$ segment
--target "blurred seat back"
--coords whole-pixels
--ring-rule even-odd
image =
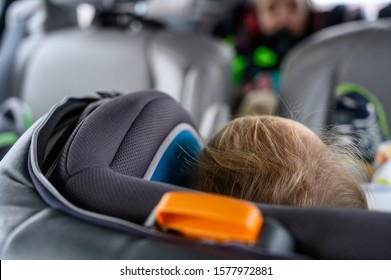
[[[231,49],[222,43],[207,38],[194,36],[190,34],[176,33],[148,27],[141,22],[137,22],[139,27],[136,31],[129,28],[106,27],[97,25],[93,26],[87,30],[76,27],[64,29],[43,36],[34,51],[28,55],[21,54],[28,63],[18,63],[16,74],[23,72],[23,77],[19,76],[18,85],[14,94],[21,97],[31,106],[34,116],[37,118],[44,114],[52,105],[65,96],[79,96],[92,95],[98,91],[129,92],[142,89],[157,89],[168,93],[189,110],[198,124],[202,122],[203,115],[210,105],[222,104],[232,104],[234,99],[230,76],[230,62],[233,55]],[[104,6],[105,1],[92,1],[97,9],[98,17]],[[76,1],[66,2],[68,7],[85,1]]]
[[[76,10],[52,5],[48,0],[25,0],[12,3],[7,12],[7,17],[5,31],[2,40],[0,50],[0,102],[13,95],[18,95],[20,82],[22,78],[28,57],[33,53],[37,45],[42,37],[55,30],[77,25]]]
[[[0,3],[0,43],[1,45],[2,35],[4,30],[5,22],[5,18],[6,12],[9,6],[14,0],[1,0]]]
[[[353,83],[363,86],[373,93],[384,106],[388,119],[388,123],[391,123],[391,97],[390,93],[391,83],[390,75],[391,67],[391,21],[379,21],[377,22],[356,22],[340,25],[326,29],[316,34],[300,45],[288,55],[283,66],[281,115],[300,121],[316,132],[320,132],[328,123],[331,111],[331,102],[336,86],[343,83]]]
[[[378,18],[388,18],[388,20],[391,16],[391,4],[388,5],[384,7],[380,10],[379,10],[378,14]]]

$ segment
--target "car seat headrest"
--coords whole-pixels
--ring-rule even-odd
[[[51,179],[65,196],[76,204],[101,213],[130,219],[128,205],[137,195],[153,197],[150,192],[156,191],[155,183],[158,189],[160,183],[179,185],[184,185],[188,174],[200,152],[202,147],[196,128],[188,112],[169,96],[160,92],[151,91],[134,93],[117,97],[99,106],[80,122],[67,141],[59,156],[58,163]],[[114,210],[122,202],[124,207]],[[143,193],[136,194],[139,190]],[[107,205],[107,211],[104,210]]]
[[[89,4],[93,6],[97,9],[104,9],[104,10],[112,8],[116,3],[127,2],[134,2],[136,1],[128,0],[49,0],[54,4],[59,5],[76,7],[81,4]]]

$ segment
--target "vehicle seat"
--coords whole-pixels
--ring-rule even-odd
[[[330,114],[332,114],[331,103],[336,87],[344,83],[353,83],[364,87],[376,96],[386,111],[388,123],[391,123],[391,109],[388,105],[391,101],[390,89],[391,83],[389,76],[391,69],[391,22],[380,20],[376,22],[353,22],[325,29],[317,33],[291,51],[286,58],[282,68],[282,85],[280,114],[301,122],[316,132],[321,133],[329,123]]]
[[[42,37],[51,32],[64,28],[77,25],[76,10],[64,7],[60,7],[53,5],[48,0],[27,0],[23,1],[16,1],[10,5],[6,15],[7,17],[5,29],[0,50],[0,103],[11,96],[18,96],[19,87],[22,80],[24,71],[27,64],[28,57],[33,53],[37,45]]]
[[[160,180],[156,181],[138,177],[153,163],[149,161],[157,145],[178,121],[193,125],[188,113],[166,95],[154,92],[141,92],[114,98],[96,107],[89,107],[91,99],[74,99],[57,104],[50,113],[36,123],[29,131],[24,134],[0,163],[0,259],[199,259],[300,258],[304,257],[320,259],[389,259],[391,252],[389,238],[391,231],[390,214],[371,212],[360,209],[308,208],[258,204],[265,218],[274,218],[287,229],[296,242],[296,254],[270,251],[245,246],[231,247],[227,244],[198,243],[190,240],[186,241],[151,230],[142,225],[161,196],[168,191],[191,191],[183,187]],[[61,152],[57,167],[45,166],[45,161],[51,158],[55,163],[57,157],[51,155],[53,149]],[[167,111],[150,117],[159,105]],[[71,130],[66,129],[69,120],[76,121]],[[147,132],[151,135],[146,144],[143,140]],[[152,128],[161,122],[165,124],[157,130]],[[126,110],[129,101],[132,110]],[[140,160],[143,154],[147,160]],[[62,183],[56,183],[56,176]]]
[[[202,123],[219,122],[221,114],[228,116],[227,109],[234,103],[235,95],[230,78],[230,62],[233,54],[230,48],[219,42],[208,38],[156,29],[145,26],[139,31],[113,27],[103,27],[96,24],[86,31],[77,27],[60,30],[42,37],[37,47],[23,60],[28,62],[16,64],[16,76],[20,78],[14,90],[14,95],[19,96],[31,106],[34,116],[38,118],[48,111],[51,106],[65,96],[76,96],[93,95],[96,91],[117,92],[129,92],[142,89],[155,89],[167,92],[189,110],[198,125]],[[73,7],[86,1],[52,1],[59,5],[62,4]],[[107,8],[102,5],[108,1],[92,1],[97,8],[97,16]],[[203,120],[204,113],[211,110],[215,112],[217,107],[218,114],[206,114],[215,120]],[[217,128],[213,128],[211,133],[221,127],[226,121]],[[25,41],[20,48],[24,48]],[[23,73],[22,77],[17,73]]]
[[[4,31],[5,23],[6,20],[5,19],[7,10],[9,6],[13,1],[14,0],[2,0],[4,1],[0,1],[0,44],[1,44],[3,32]]]

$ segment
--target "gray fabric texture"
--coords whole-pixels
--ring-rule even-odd
[[[44,37],[30,49],[34,49],[33,53],[27,56],[22,44],[21,54],[28,63],[18,63],[14,76],[19,78],[14,87],[13,93],[25,100],[31,106],[33,113],[36,118],[40,117],[53,105],[65,96],[83,96],[91,94],[97,91],[107,91],[130,92],[143,89],[155,89],[168,93],[190,111],[197,124],[201,122],[202,115],[209,105],[216,103],[225,103],[232,107],[237,94],[231,83],[230,63],[233,55],[232,50],[221,42],[187,34],[176,33],[144,29],[138,33],[112,28],[93,28],[87,31],[71,29],[56,32]]]
[[[19,90],[26,64],[27,59],[33,54],[41,37],[50,32],[73,26],[77,26],[76,10],[62,7],[56,6],[47,1],[41,0],[25,0],[23,1],[14,1],[7,11],[7,19],[5,33],[3,37],[0,53],[0,101],[13,95],[19,96]],[[36,42],[31,45],[31,41]]]
[[[101,9],[108,9],[112,7],[116,2],[121,2],[118,0],[51,0],[49,1],[57,5],[61,5],[65,6],[76,7],[79,5],[84,3],[92,5],[96,8]]]
[[[54,180],[65,197],[86,209],[104,214],[119,217],[137,223],[144,223],[145,215],[151,212],[153,208],[144,206],[156,204],[164,192],[171,188],[163,184],[157,184],[153,191],[148,186],[149,182],[142,179],[149,165],[161,144],[168,134],[179,124],[184,122],[195,126],[187,112],[172,98],[159,92],[147,92],[143,91],[118,97],[102,105],[89,115],[75,130],[62,151]]]
[[[231,109],[237,98],[237,94],[231,82],[231,63],[233,56],[232,49],[218,41],[208,38],[195,36],[191,34],[165,32],[155,33],[151,43],[149,55],[152,75],[154,78],[154,88],[170,94],[184,106],[192,115],[197,124],[200,124],[202,118],[205,111],[210,105],[218,103],[227,104]]]
[[[0,163],[0,259],[109,259],[210,259],[239,258],[244,257],[239,254],[214,250],[198,244],[190,245],[173,244],[169,242],[148,238],[138,238],[129,234],[92,224],[67,215],[60,211],[51,208],[45,204],[33,186],[29,173],[27,169],[31,135],[36,125],[24,134]]]
[[[99,32],[83,33],[82,31],[69,29],[65,31],[57,32],[44,38],[41,42],[26,66],[27,67],[22,84],[20,95],[31,107],[34,115],[37,118],[43,115],[53,105],[65,96],[79,96],[92,95],[98,91],[110,91],[129,92],[150,87],[150,77],[146,60],[145,45],[148,38],[148,33],[132,34],[118,30],[103,30]]]
[[[330,102],[336,86],[342,83],[355,83],[366,88],[376,96],[383,105],[387,114],[389,125],[391,121],[390,96],[391,81],[389,74],[391,70],[391,25],[390,21],[379,21],[375,22],[353,22],[326,29],[316,34],[298,46],[288,55],[283,66],[282,92],[281,97],[282,102],[281,115],[290,117],[303,123],[316,132],[321,132],[327,123],[330,112]]]
[[[26,31],[26,21],[21,21],[11,25],[7,25],[3,38],[0,50],[0,103],[6,99],[10,96],[11,88],[11,82],[14,63],[15,58],[17,53],[17,46],[22,40],[25,35]]]

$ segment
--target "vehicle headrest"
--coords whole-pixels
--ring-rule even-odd
[[[115,5],[117,3],[132,2],[136,2],[133,0],[50,0],[53,4],[66,6],[70,6],[75,7],[81,4],[89,4],[93,6],[98,9],[109,9]]]
[[[52,179],[60,192],[71,201],[85,209],[133,221],[139,221],[136,213],[129,208],[129,204],[144,203],[140,201],[131,201],[139,195],[145,200],[155,196],[151,192],[159,193],[158,188],[161,183],[177,186],[184,186],[188,175],[201,150],[202,145],[194,124],[188,112],[173,99],[167,95],[160,92],[151,91],[130,94],[117,97],[101,105],[80,122],[67,141],[59,156],[59,160]]]
[[[282,68],[283,76],[281,90],[280,115],[298,120],[320,135],[329,124],[331,111],[334,102],[334,94],[337,86],[346,83],[359,85],[365,88],[375,96],[382,105],[390,104],[390,97],[389,90],[391,83],[388,75],[391,63],[389,52],[391,45],[391,22],[386,20],[380,20],[373,22],[350,22],[327,28],[313,35],[292,50],[285,58]],[[386,105],[387,121],[391,124],[391,115]],[[375,79],[370,73],[376,73]]]
[[[14,1],[7,11],[6,19],[7,25],[11,26],[14,24],[19,24],[26,22],[26,28],[24,36],[46,32],[56,31],[63,28],[72,27],[78,24],[76,11],[74,7],[60,6],[56,5],[48,0],[46,1],[40,0],[34,1]]]

